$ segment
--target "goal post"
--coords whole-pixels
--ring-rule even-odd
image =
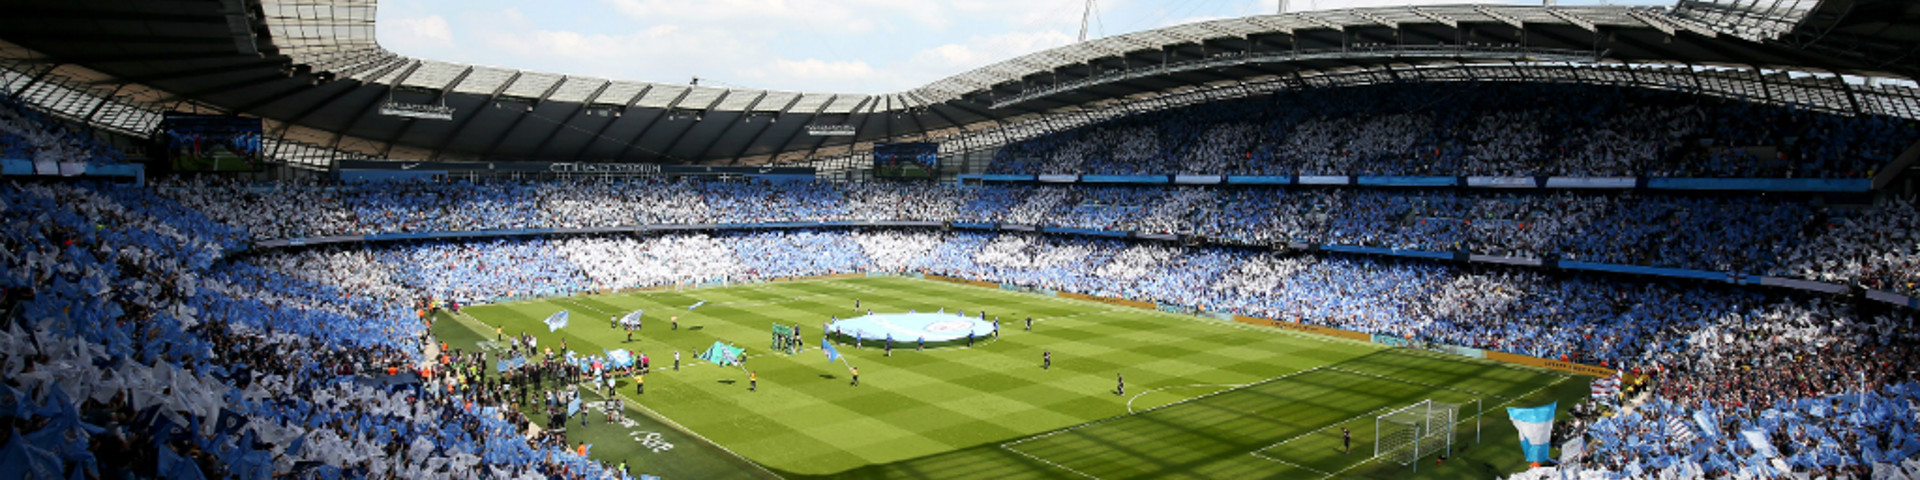
[[[1428,399],[1377,416],[1375,430],[1375,457],[1382,457],[1403,465],[1412,465],[1416,471],[1421,458],[1435,454],[1450,455],[1459,405],[1439,402]]]

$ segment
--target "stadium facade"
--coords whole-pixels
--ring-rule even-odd
[[[10,3],[5,7],[35,21],[0,26],[9,91],[85,123],[134,134],[153,131],[163,109],[258,116],[268,121],[272,156],[323,169],[335,158],[508,161],[512,160],[726,164],[818,164],[824,172],[862,168],[874,142],[936,140],[949,158],[1120,116],[1276,91],[1400,82],[1501,81],[1634,85],[1848,113],[1920,117],[1912,84],[1862,79],[1914,77],[1915,11],[1900,1],[1686,1],[1670,8],[1591,6],[1430,6],[1321,11],[1217,20],[1112,36],[1009,59],[902,92],[876,95],[772,91],[615,80],[451,63],[401,56],[374,42],[376,2],[371,0]],[[809,135],[809,129],[850,129],[851,135]],[[420,120],[451,111],[452,121]],[[963,172],[970,162],[948,162]]]

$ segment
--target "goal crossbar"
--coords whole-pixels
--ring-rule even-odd
[[[1428,399],[1376,416],[1374,457],[1385,457],[1403,465],[1414,465],[1417,470],[1417,460],[1425,456],[1443,452],[1450,454],[1453,441],[1453,431],[1459,405]]]

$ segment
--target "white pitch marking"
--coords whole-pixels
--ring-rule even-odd
[[[1509,399],[1492,407],[1497,410],[1500,407],[1530,396],[1541,391],[1564,382],[1567,379],[1572,377],[1562,375],[1558,380],[1526,393]],[[1377,458],[1377,456],[1360,462],[1355,463],[1343,469],[1327,475],[1320,480],[1333,477],[1345,472],[1366,464]],[[1467,421],[1463,419],[1454,423],[1454,427],[1463,424]]]
[[[1177,388],[1219,387],[1229,387],[1236,388],[1245,386],[1248,384],[1188,384],[1186,385],[1178,385],[1161,387],[1141,392],[1130,398],[1127,404],[1128,410],[1130,414],[1134,412],[1132,405],[1134,401],[1140,397],[1150,393]]]
[[[1331,475],[1331,473],[1303,465],[1260,454],[1257,452],[1250,452],[1250,455],[1271,461],[1284,464],[1311,471],[1323,474]]]
[[[1011,447],[1005,443],[999,446],[1007,450],[1046,464],[1090,479],[1099,480],[1099,478],[1094,476],[1036,456]]]
[[[1082,428],[1174,406],[1192,401],[1210,397],[1299,375],[1323,369],[1326,366],[1320,366],[1243,385],[1239,387],[1190,398],[1136,412],[1116,416],[1081,424],[1002,444],[1003,446],[1017,444],[1044,438]]]

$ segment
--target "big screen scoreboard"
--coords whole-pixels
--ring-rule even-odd
[[[262,122],[259,118],[181,114],[167,114],[161,123],[159,140],[163,142],[166,158],[174,171],[193,172],[232,171],[258,171],[262,165]]]
[[[938,143],[926,142],[903,142],[901,143],[876,143],[873,148],[874,162],[873,170],[875,178],[937,178],[939,168]]]

